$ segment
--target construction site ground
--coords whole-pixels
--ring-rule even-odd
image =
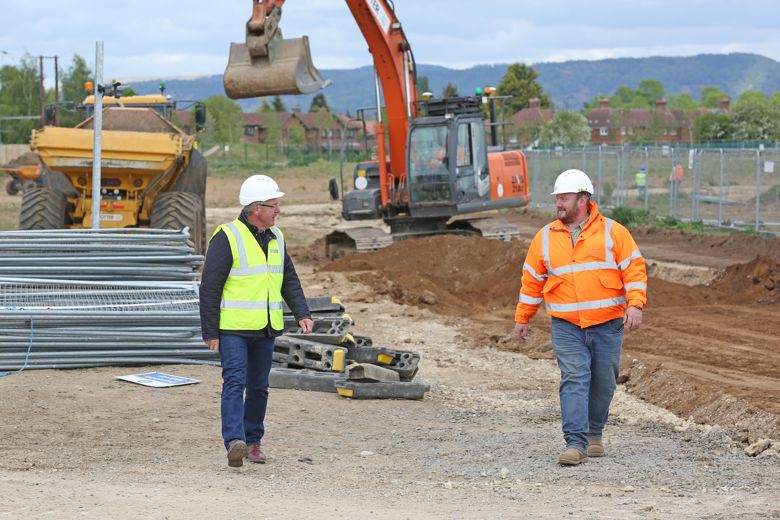
[[[292,175],[278,180],[287,194],[280,220],[308,296],[332,295],[340,298],[355,321],[354,332],[372,337],[376,345],[422,353],[418,379],[431,383],[431,391],[423,401],[348,400],[332,394],[271,389],[264,444],[270,463],[228,469],[220,437],[219,415],[220,369],[200,366],[110,367],[86,370],[28,371],[0,378],[0,518],[426,518],[688,518],[739,519],[780,518],[780,241],[747,235],[692,235],[670,230],[636,230],[634,235],[650,265],[649,303],[642,330],[626,335],[619,386],[605,436],[607,456],[571,468],[555,464],[562,447],[557,391],[559,375],[551,352],[548,317],[534,317],[530,342],[520,346],[510,337],[521,267],[529,238],[551,215],[521,210],[501,215],[520,225],[522,239],[503,243],[466,236],[439,236],[400,242],[384,250],[327,261],[323,236],[340,224],[338,203],[328,201],[324,187]],[[209,228],[238,215],[233,201],[241,180],[219,179],[208,186]],[[169,389],[152,389],[115,380],[116,376],[153,370],[197,378],[200,384]],[[764,438],[773,446],[752,458],[744,450]],[[11,213],[18,199],[1,194],[0,207]]]

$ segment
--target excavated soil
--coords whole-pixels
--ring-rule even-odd
[[[719,423],[752,439],[763,436],[780,437],[780,354],[777,347],[780,334],[780,257],[756,256],[749,262],[730,265],[709,285],[689,286],[650,277],[644,328],[626,336],[621,379],[628,390],[653,403],[700,422]],[[524,241],[502,242],[467,236],[437,236],[399,242],[383,250],[340,258],[322,267],[323,271],[346,272],[350,278],[370,286],[378,295],[388,295],[398,303],[422,307],[446,316],[467,317],[475,324],[462,332],[479,338],[480,346],[522,352],[535,358],[552,358],[548,318],[541,313],[532,320],[533,338],[521,346],[511,338],[512,318],[519,288],[520,268],[527,249]],[[760,237],[742,236],[697,238],[695,248],[732,247],[732,254],[745,254],[745,242],[761,241]],[[641,249],[646,238],[654,233],[635,235]],[[774,251],[772,242],[763,250]]]

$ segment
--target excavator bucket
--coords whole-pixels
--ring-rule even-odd
[[[233,99],[290,94],[308,94],[324,88],[331,82],[323,78],[312,62],[308,38],[304,37],[291,39],[274,38],[269,45],[269,52],[267,56],[252,56],[246,44],[231,43],[229,62],[223,77],[225,93]]]

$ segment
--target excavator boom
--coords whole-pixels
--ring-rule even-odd
[[[415,88],[416,68],[410,46],[390,0],[344,0],[368,46],[373,59],[377,80],[381,85],[387,117],[383,122],[377,85],[378,120],[376,125],[377,161],[358,164],[353,179],[355,189],[344,195],[342,214],[347,221],[381,217],[390,227],[392,236],[387,240],[371,228],[334,234],[326,241],[339,249],[343,242],[367,249],[383,247],[396,238],[443,232],[477,232],[483,235],[507,239],[513,234],[511,226],[485,220],[448,222],[452,216],[526,205],[528,201],[527,166],[522,152],[488,150],[481,99],[476,97],[456,97],[418,102]],[[247,24],[245,44],[231,44],[230,61],[224,79],[226,93],[232,98],[313,92],[327,83],[313,66],[307,39],[283,40],[278,26],[284,0],[254,0],[252,17]]]

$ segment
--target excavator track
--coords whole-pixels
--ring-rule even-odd
[[[396,241],[408,238],[438,234],[478,234],[488,239],[509,241],[520,236],[520,232],[517,226],[502,218],[490,217],[474,217],[455,220],[447,225],[445,229],[435,230],[422,230],[418,232],[408,232],[394,234],[390,234],[379,228],[369,227],[362,227],[339,230],[332,232],[326,236],[326,254],[329,259],[333,259],[357,252],[375,251],[387,247]]]

